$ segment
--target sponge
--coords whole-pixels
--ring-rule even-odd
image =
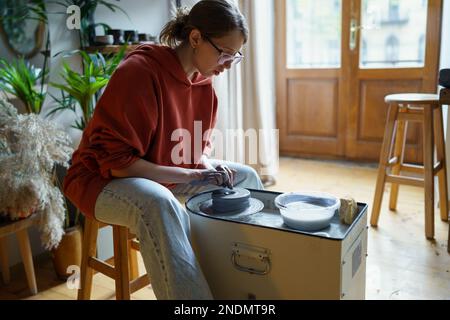
[[[356,201],[353,198],[349,197],[345,197],[340,199],[340,208],[339,212],[340,218],[341,223],[348,224],[346,225],[351,225],[357,215],[358,209]]]

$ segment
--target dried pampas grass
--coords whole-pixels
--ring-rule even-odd
[[[35,212],[40,213],[39,226],[43,244],[46,249],[52,249],[58,245],[64,233],[63,226],[66,210],[63,196],[54,182],[53,176],[55,163],[66,167],[73,151],[70,140],[66,133],[58,128],[55,123],[41,118],[35,114],[18,115],[16,109],[8,102],[0,98],[0,214],[7,215],[10,219],[15,220],[26,217]]]

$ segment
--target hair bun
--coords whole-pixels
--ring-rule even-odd
[[[180,40],[184,38],[184,32],[189,23],[189,10],[185,8],[178,8],[177,11],[175,19],[174,28],[174,36]]]
[[[245,18],[234,3],[228,0],[202,0],[197,2],[191,9],[185,8],[177,9],[175,17],[168,22],[161,31],[159,39],[161,44],[174,48],[183,43],[188,43],[191,32],[195,29],[200,31],[202,35],[212,38],[217,38],[225,36],[230,32],[236,30],[241,31],[245,44],[248,38],[248,27]]]

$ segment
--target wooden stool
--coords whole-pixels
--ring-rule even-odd
[[[0,226],[0,262],[2,269],[3,282],[9,285],[10,279],[8,251],[7,236],[11,234],[16,234],[23,263],[27,279],[28,285],[32,295],[36,295],[38,291],[36,281],[31,248],[28,233],[28,228],[37,222],[38,218],[36,213],[25,219],[3,223]]]
[[[449,88],[445,88],[440,91],[440,104],[442,105],[446,105],[450,106],[450,90]],[[447,249],[450,254],[450,226],[449,224],[448,238],[448,242]]]
[[[78,293],[78,300],[85,300],[90,299],[91,293],[94,270],[104,274],[109,277],[115,280],[116,296],[116,300],[130,300],[130,294],[150,284],[147,273],[139,277],[137,258],[137,253],[140,249],[136,236],[129,233],[128,228],[120,226],[105,224],[91,218],[86,217],[84,227],[82,259],[80,274],[80,287]],[[107,226],[112,226],[113,230],[114,254],[113,260],[114,266],[96,258],[96,250],[98,230]]]
[[[378,223],[385,183],[392,183],[389,207],[392,211],[396,209],[398,194],[398,189],[400,184],[422,187],[425,189],[425,234],[428,239],[434,239],[434,175],[439,177],[439,188],[441,220],[448,221],[448,203],[445,146],[442,113],[438,95],[428,94],[397,94],[386,96],[385,102],[389,104],[389,108],[382,147],[373,206],[370,224],[375,227]],[[413,165],[404,163],[404,154],[407,125],[408,121],[422,122],[424,130],[424,162],[424,166]],[[403,172],[420,174],[421,178],[403,175]],[[434,146],[436,146],[438,163],[434,165]],[[388,168],[391,172],[387,173]],[[393,135],[396,130],[396,136]]]

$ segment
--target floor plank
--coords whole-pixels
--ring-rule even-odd
[[[450,256],[447,252],[448,223],[440,221],[438,210],[435,215],[436,236],[434,241],[426,240],[424,232],[424,189],[400,186],[398,207],[396,212],[389,211],[388,206],[389,185],[385,190],[378,228],[369,228],[366,292],[367,299],[450,299]],[[369,204],[369,215],[373,197],[376,178],[376,167],[357,163],[306,160],[283,157],[280,161],[280,170],[277,180],[277,184],[268,190],[283,192],[300,190],[329,192],[338,196],[351,196],[358,201]],[[49,255],[35,260],[37,281],[39,292],[37,296],[30,296],[22,266],[14,267],[11,274],[11,284],[7,286],[0,285],[0,299],[76,299],[76,290],[67,288],[66,284],[57,279]],[[93,299],[114,299],[114,282],[105,276],[98,274],[94,276]],[[156,299],[150,286],[133,294],[132,299]],[[140,270],[145,270],[141,258],[139,262]]]

